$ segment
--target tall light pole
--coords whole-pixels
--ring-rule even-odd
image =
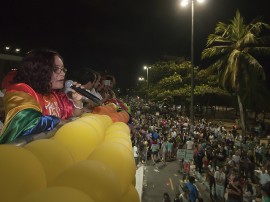
[[[147,97],[149,97],[149,75],[148,77],[149,73],[149,69],[151,69],[151,67],[144,66],[144,70],[146,70],[147,74]]]
[[[181,6],[187,6],[191,1],[191,94],[190,111],[190,132],[193,136],[194,128],[194,4],[195,0],[181,0]],[[205,0],[197,0],[198,3],[201,3]]]

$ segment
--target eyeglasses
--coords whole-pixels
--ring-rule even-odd
[[[60,67],[55,67],[53,71],[57,74],[59,74],[63,71],[65,74],[67,71],[67,69],[63,67],[62,68]]]

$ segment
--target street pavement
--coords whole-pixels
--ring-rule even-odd
[[[166,162],[165,167],[161,161],[153,166],[150,160],[145,164],[141,165],[143,168],[142,192],[141,195],[142,202],[158,202],[163,200],[163,193],[167,192],[170,196],[172,202],[173,202],[175,197],[178,192],[182,193],[182,190],[180,186],[180,182],[184,175],[179,173],[178,161],[176,160],[170,162]],[[200,192],[201,196],[204,200],[204,202],[211,202],[209,191],[207,187],[203,183],[203,179],[198,179],[198,176],[196,179],[196,184]],[[195,178],[197,176],[194,174]]]

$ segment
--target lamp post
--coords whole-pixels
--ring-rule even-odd
[[[151,67],[144,66],[144,70],[146,70],[147,74],[147,98],[149,95],[149,75],[148,77],[149,73],[149,69],[151,69]]]
[[[193,134],[194,130],[194,4],[195,0],[181,0],[181,6],[187,6],[191,1],[191,94],[190,111],[190,129],[190,133]],[[198,3],[201,3],[205,0],[197,0]]]

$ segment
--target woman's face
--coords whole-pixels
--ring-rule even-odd
[[[53,72],[51,79],[52,89],[54,90],[58,89],[62,89],[64,86],[64,82],[66,71],[66,69],[64,67],[63,62],[61,58],[57,56],[55,56],[55,70]]]

